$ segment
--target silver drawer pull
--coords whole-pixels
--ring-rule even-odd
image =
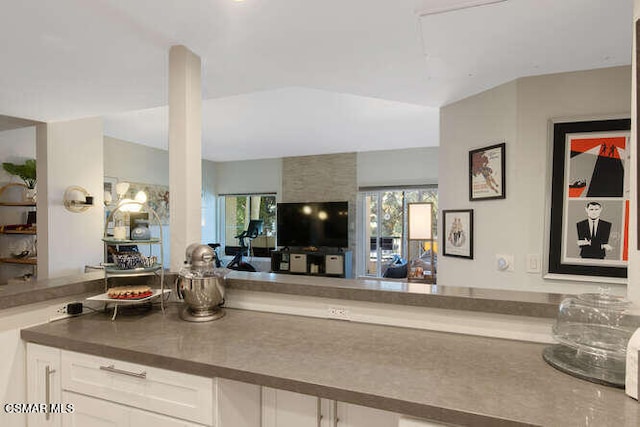
[[[51,375],[56,372],[53,368],[52,370],[48,364],[45,368],[45,400],[46,406],[45,419],[48,421],[51,417],[50,413],[51,403]]]
[[[132,372],[115,368],[113,364],[112,365],[106,366],[100,366],[99,370],[102,370],[113,373],[125,375],[134,377],[142,379],[146,379],[146,375],[147,375],[146,371],[143,371],[139,373]]]

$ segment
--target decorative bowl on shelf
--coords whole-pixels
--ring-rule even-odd
[[[143,264],[142,254],[138,252],[119,252],[113,255],[116,265],[120,269],[128,270],[137,268],[142,266]]]
[[[147,257],[147,256],[142,255],[140,257],[141,259],[141,263],[142,267],[146,268],[150,268],[154,266],[157,262],[157,257],[155,256],[151,256]]]

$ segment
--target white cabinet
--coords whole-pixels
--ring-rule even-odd
[[[133,427],[142,426],[167,427],[397,427],[400,416],[394,413],[293,392],[219,378],[213,379],[79,353],[27,343],[27,370],[28,402],[51,404],[55,412],[29,414],[28,427]],[[71,411],[64,405],[72,405]]]
[[[309,395],[263,387],[263,418],[262,427],[397,427],[400,418],[399,414],[367,407],[324,399]]]
[[[317,397],[293,392],[265,387],[263,387],[262,394],[263,406],[262,427],[321,427],[321,399]]]
[[[214,392],[213,379],[131,363],[63,350],[61,358],[62,376],[62,386],[64,390],[91,396],[102,399],[206,425],[213,425],[213,412]]]
[[[61,423],[61,409],[60,404],[64,404],[61,398],[60,375],[60,350],[53,348],[31,343],[27,343],[27,402],[46,405],[45,412],[29,413],[27,417],[29,427],[60,427]]]
[[[261,387],[257,385],[219,378],[218,377],[217,382],[216,422],[215,427],[261,427]]]
[[[382,410],[351,404],[340,402],[336,402],[335,406],[336,410],[336,421],[335,425],[338,427],[397,427],[400,418],[400,414]]]
[[[71,413],[66,415],[63,419],[62,427],[141,427],[145,426],[162,427],[201,427],[200,425],[166,416],[114,403],[100,399],[85,396],[70,392],[63,391],[63,399],[66,401],[73,401],[75,410]]]

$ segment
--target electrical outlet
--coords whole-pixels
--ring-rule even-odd
[[[349,309],[345,307],[343,307],[329,306],[327,310],[328,317],[333,319],[346,320],[350,320],[350,316]]]
[[[85,314],[84,309],[82,312],[75,314],[69,314],[68,311],[69,304],[77,303],[75,302],[67,302],[69,303],[65,303],[59,307],[56,311],[57,315],[50,318],[49,317],[49,322],[51,322],[68,318],[76,316],[80,314]]]

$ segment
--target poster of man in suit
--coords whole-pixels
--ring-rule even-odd
[[[627,254],[628,201],[625,195],[628,191],[626,171],[627,136],[618,134],[602,135],[589,134],[585,135],[576,134],[569,137],[565,173],[565,211],[563,229],[563,262],[582,265],[626,266]]]
[[[548,270],[549,278],[558,275],[626,278],[628,261],[630,204],[629,167],[629,154],[631,119],[627,117],[574,121],[552,120],[552,149],[550,205]]]

